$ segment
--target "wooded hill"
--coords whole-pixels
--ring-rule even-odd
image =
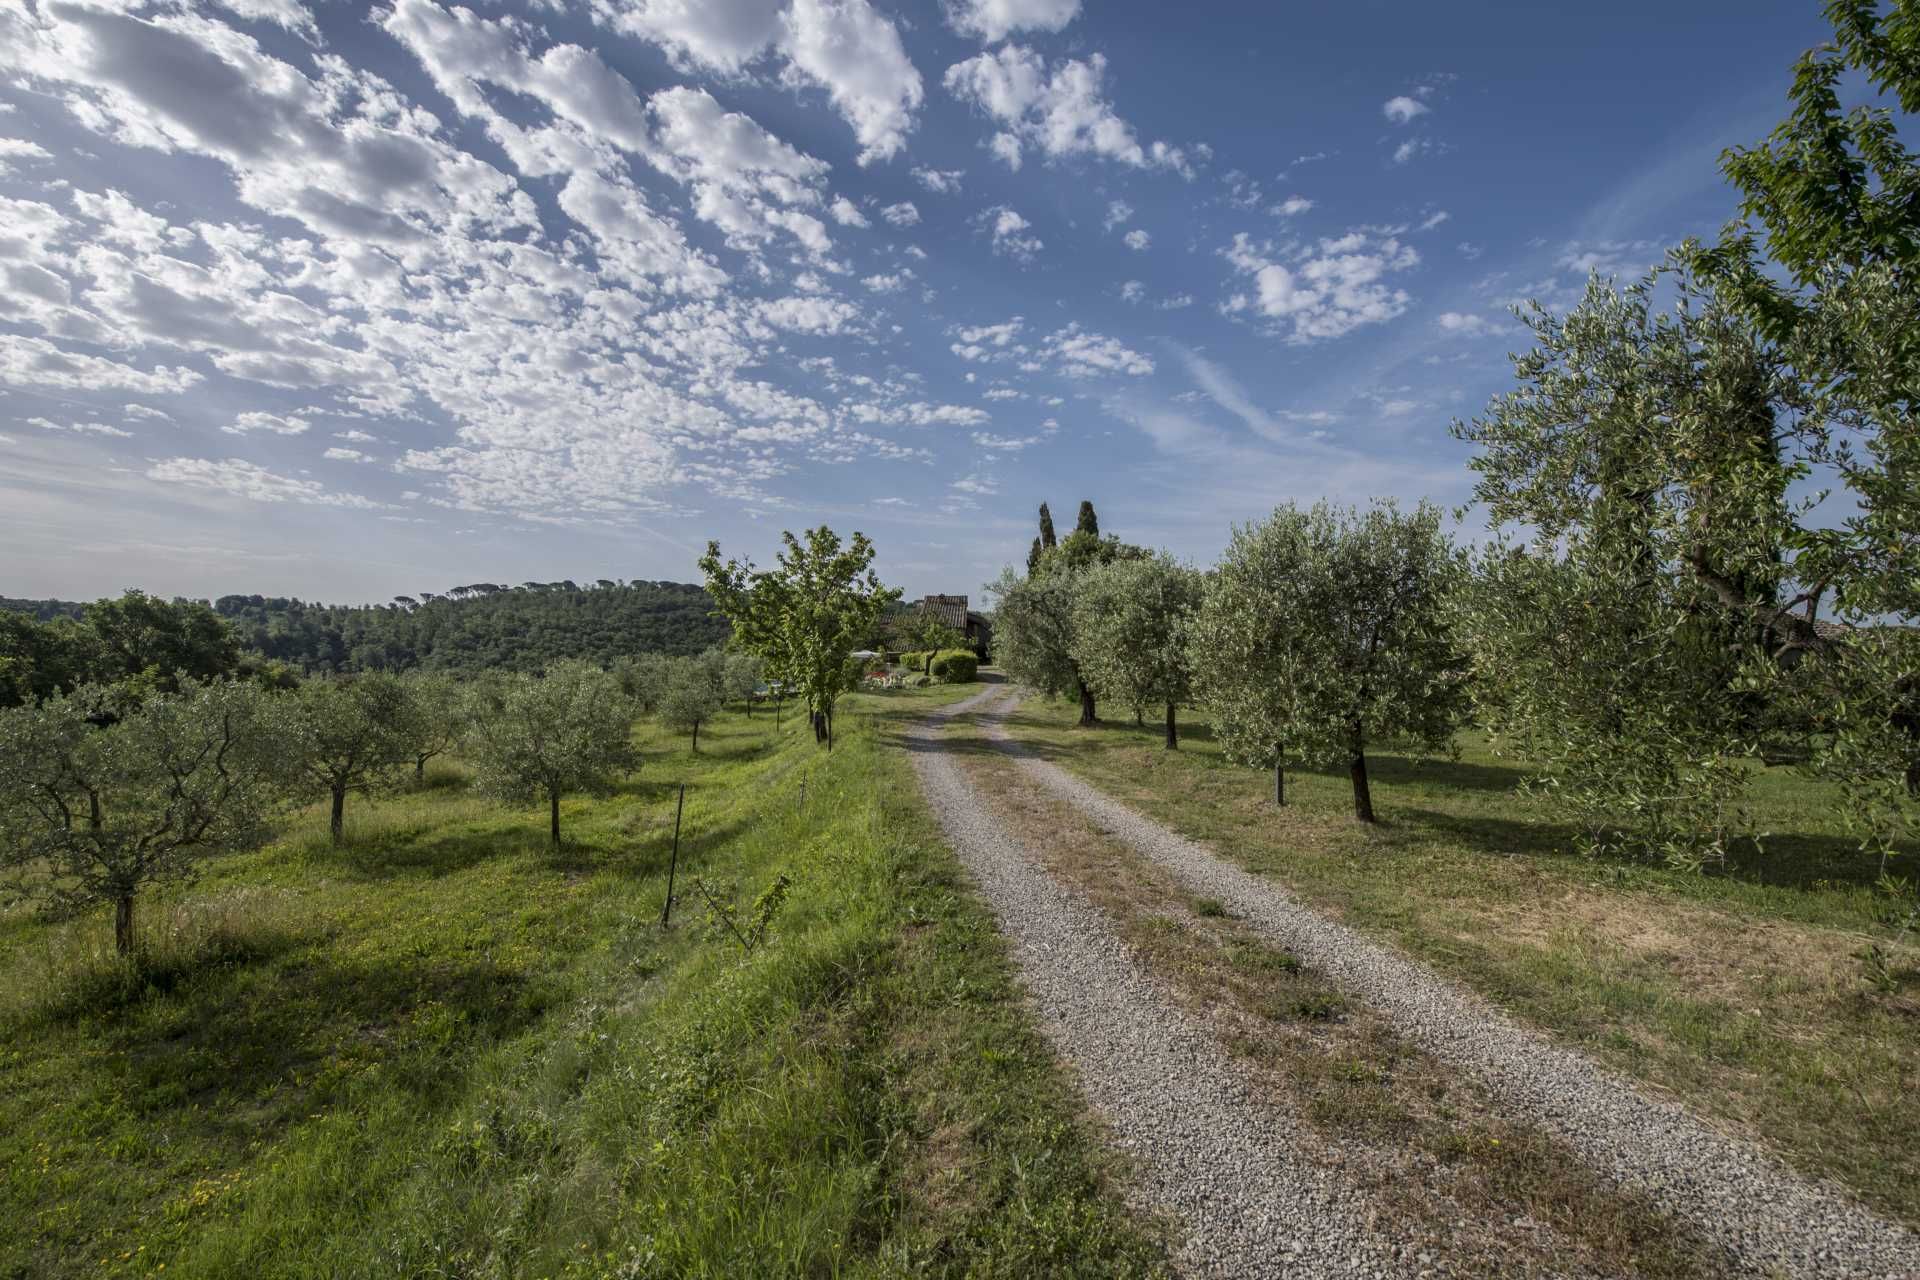
[[[428,669],[462,671],[486,669],[534,670],[561,658],[582,658],[601,664],[635,653],[693,654],[726,640],[730,629],[701,586],[669,582],[599,580],[585,586],[569,581],[512,585],[477,583],[379,605],[339,605],[257,595],[225,595],[211,602],[213,610],[230,624],[241,647],[305,672]],[[29,614],[42,621],[83,616],[85,606],[66,602],[0,598],[0,608]]]

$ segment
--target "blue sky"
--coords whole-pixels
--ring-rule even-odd
[[[1445,427],[1507,385],[1515,300],[1564,305],[1591,269],[1637,274],[1683,236],[1712,233],[1734,209],[1714,157],[1778,120],[1793,58],[1826,34],[1815,0],[1549,5],[1516,2],[1166,5],[1047,0],[586,0],[531,6],[226,0],[218,5],[31,2],[0,11],[0,594],[89,598],[128,586],[203,597],[239,590],[365,601],[474,581],[693,577],[705,538],[765,561],[783,529],[826,523],[874,537],[885,577],[911,592],[971,591],[1024,553],[1042,499],[1065,520],[1091,497],[1107,530],[1207,563],[1237,523],[1290,499],[1466,498],[1469,474]]]

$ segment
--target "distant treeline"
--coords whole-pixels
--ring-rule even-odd
[[[137,596],[90,605],[54,600],[0,599],[0,684],[67,686],[76,674],[118,677],[121,669],[170,664],[171,646],[207,659],[206,649],[228,653],[185,666],[227,668],[241,654],[303,674],[356,671],[540,669],[557,660],[579,657],[602,665],[639,653],[694,654],[726,641],[731,631],[702,587],[682,583],[600,580],[584,586],[571,581],[511,585],[481,583],[403,597],[383,605],[329,605],[287,597],[228,595],[208,603]],[[158,633],[200,631],[183,647],[149,644]],[[224,636],[206,634],[215,618]],[[130,630],[141,631],[140,643],[127,643]],[[126,625],[129,614],[140,619],[138,628]]]

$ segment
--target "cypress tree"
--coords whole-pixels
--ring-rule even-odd
[[[1042,549],[1053,549],[1056,545],[1056,538],[1051,515],[1048,505],[1043,502],[1039,509],[1039,541]]]
[[[1076,527],[1076,532],[1083,532],[1098,538],[1099,532],[1097,518],[1094,507],[1090,500],[1083,500],[1080,505]]]

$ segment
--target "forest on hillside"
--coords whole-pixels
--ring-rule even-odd
[[[446,671],[536,670],[557,659],[582,658],[604,666],[619,657],[641,653],[694,654],[727,640],[729,628],[701,586],[670,582],[601,580],[585,586],[568,581],[510,586],[482,582],[377,605],[322,604],[291,597],[230,594],[209,602],[213,613],[226,621],[241,649],[305,673],[426,669]],[[89,606],[62,601],[0,598],[0,608],[45,623],[82,620]]]

